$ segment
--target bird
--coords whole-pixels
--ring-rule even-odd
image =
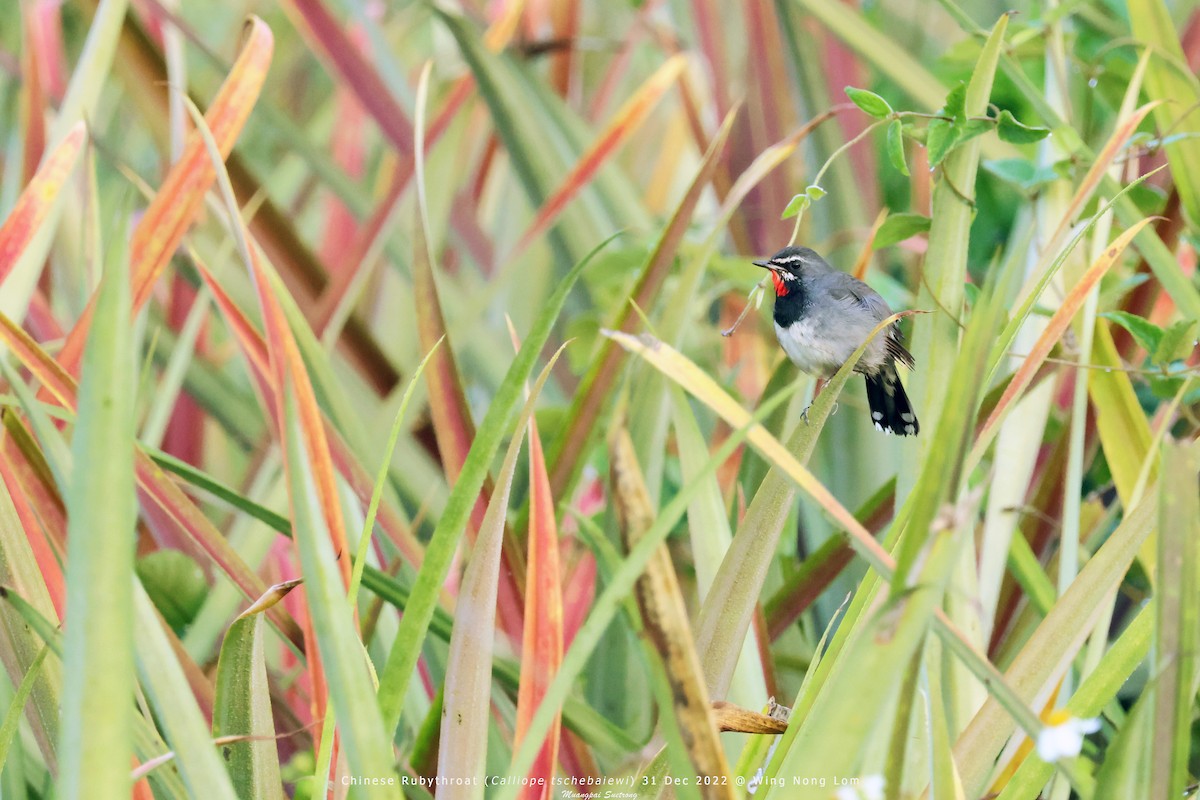
[[[790,361],[802,371],[827,380],[844,364],[878,324],[893,313],[884,299],[865,283],[832,267],[815,251],[806,247],[787,246],[776,253],[768,260],[751,262],[756,266],[769,270],[775,290],[774,325],[777,338]],[[894,323],[869,343],[854,370],[865,377],[867,398],[874,427],[885,433],[905,436],[918,434],[920,425],[896,369],[897,361],[912,370],[916,363],[903,342],[903,334]]]

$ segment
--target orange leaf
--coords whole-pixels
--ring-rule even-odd
[[[1051,319],[1015,374],[981,430],[977,441],[985,442],[1008,408],[1028,385],[1085,300],[1089,292],[1120,256],[1133,238],[1155,218],[1146,218],[1127,230],[1113,242],[1073,287]]]
[[[51,497],[48,492],[40,491],[33,497],[19,475],[17,463],[22,457],[11,438],[6,437],[5,443],[0,444],[0,478],[8,492],[56,613],[58,622],[62,620],[65,612],[65,583],[61,565],[65,548],[55,548],[51,532],[43,533],[43,522],[47,515],[62,519],[61,505],[57,510],[52,508],[56,499]],[[59,534],[66,537],[60,529]]]
[[[414,149],[412,125],[386,84],[363,54],[363,50],[353,44],[337,20],[320,0],[292,0],[283,7],[294,12],[292,16],[299,30],[312,44],[322,58],[341,78],[343,82],[355,95],[361,104],[375,120],[382,132],[399,152],[412,155]]]
[[[135,315],[148,299],[154,286],[203,204],[205,195],[215,181],[216,174],[199,131],[192,131],[186,141],[182,155],[172,168],[134,230],[130,245],[130,262],[133,285],[133,308]],[[266,24],[253,15],[247,22],[243,48],[205,117],[223,158],[228,156],[260,93],[273,54],[273,36]],[[68,335],[58,360],[72,375],[77,371],[92,317],[94,298]]]
[[[563,599],[559,557],[559,546],[554,507],[543,451],[535,419],[529,422],[530,502],[526,606],[515,738],[515,747],[519,745],[550,684],[560,667],[563,655]],[[558,711],[529,774],[531,781],[523,788],[520,797],[532,800],[551,796],[550,786],[557,761],[561,727],[561,710]]]
[[[265,341],[250,321],[224,290],[202,261],[193,252],[192,261],[207,285],[249,364],[252,377],[259,389],[263,405],[274,424],[278,425],[276,399],[278,385],[271,369]],[[373,478],[363,469],[346,444],[332,427],[325,422],[328,445],[334,464],[365,508],[369,502],[374,487]],[[422,563],[423,549],[410,529],[386,503],[378,508],[377,522],[389,536],[405,559],[415,567]]]
[[[54,18],[47,20],[45,12],[37,10],[28,3],[21,6],[24,28],[24,37],[21,67],[24,89],[21,95],[21,114],[24,124],[22,146],[24,162],[22,176],[24,184],[32,179],[43,157],[46,144],[46,111],[49,106],[42,82],[40,66],[54,56],[45,52],[50,41],[42,32]]]
[[[584,153],[558,189],[547,200],[532,223],[520,239],[510,258],[514,258],[549,227],[570,201],[584,188],[605,162],[617,149],[641,124],[665,92],[676,80],[686,63],[684,55],[675,55],[661,66],[620,109],[590,149]]]
[[[255,249],[249,249],[251,274],[259,299],[267,334],[266,341],[276,387],[292,386],[304,439],[303,443],[309,462],[333,549],[337,555],[339,569],[346,586],[350,584],[350,554],[324,424],[304,363],[272,283]],[[276,419],[281,444],[285,444],[286,430],[283,408],[284,393],[278,390],[275,394]],[[234,223],[241,226],[240,219]]]
[[[263,594],[266,586],[245,563],[220,532],[171,479],[167,477],[139,447],[135,453],[135,469],[143,512],[162,530],[164,526],[184,535],[180,542],[188,544],[188,550],[200,550],[217,563],[249,600],[253,600]],[[20,361],[64,409],[74,412],[76,408],[77,387],[75,382],[53,358],[7,317],[0,313],[0,340],[11,349]],[[273,609],[268,614],[290,640],[301,647],[303,641],[295,624],[289,617]]]
[[[0,284],[5,280],[52,208],[53,202],[73,169],[86,140],[86,129],[83,122],[78,122],[62,142],[46,159],[29,184],[19,196],[14,207],[0,228]]]
[[[62,407],[74,412],[76,407],[76,384],[74,379],[27,333],[4,314],[0,314],[0,338],[13,352],[21,363],[29,369]]]
[[[641,272],[630,302],[622,306],[612,328],[631,332],[639,322],[633,307],[649,309],[655,301],[673,263],[677,251],[701,197],[712,179],[729,136],[737,110],[727,115],[704,156],[685,195],[664,230]],[[567,490],[580,464],[583,451],[595,428],[594,423],[624,361],[625,352],[613,342],[605,342],[575,395],[564,431],[555,441],[552,461],[551,488],[559,494]]]
[[[1156,101],[1148,103],[1137,109],[1116,129],[1097,154],[1067,208],[1063,213],[1056,229],[1042,250],[1047,253],[1057,252],[1072,220],[1076,219],[1079,211],[1090,198],[1106,174],[1115,158],[1122,152],[1128,139],[1132,136],[1145,117],[1160,102]]]

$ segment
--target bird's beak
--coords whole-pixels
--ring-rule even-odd
[[[756,266],[767,269],[774,269],[773,265],[768,261],[753,261],[752,263]]]

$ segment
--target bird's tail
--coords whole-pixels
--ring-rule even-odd
[[[872,419],[877,429],[886,433],[893,433],[899,435],[915,435],[920,431],[920,426],[894,365],[888,364],[874,376],[866,375],[866,392]]]

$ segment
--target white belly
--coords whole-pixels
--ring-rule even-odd
[[[844,362],[848,354],[835,352],[828,341],[823,341],[816,338],[810,321],[800,320],[785,329],[778,324],[774,325],[778,340],[789,358],[800,370],[818,377],[831,377]]]

